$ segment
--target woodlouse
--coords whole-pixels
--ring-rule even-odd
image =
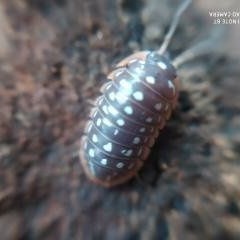
[[[102,95],[98,97],[95,103],[95,107],[91,110],[90,119],[86,124],[85,135],[81,141],[80,157],[82,165],[88,177],[96,183],[106,187],[111,187],[125,182],[136,174],[147,158],[158,134],[159,130],[163,128],[177,102],[179,89],[176,68],[184,59],[190,59],[195,51],[188,52],[177,58],[171,63],[169,59],[165,56],[166,49],[175,30],[181,15],[192,1],[190,0],[185,0],[180,6],[175,16],[168,32],[160,49],[152,52],[148,51],[137,52],[122,60],[116,67],[107,77],[110,81],[104,84],[101,89]],[[200,51],[197,47],[195,52]]]

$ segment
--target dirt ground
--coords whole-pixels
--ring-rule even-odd
[[[158,49],[180,1],[171,0],[97,0],[0,0],[0,7],[0,206],[0,240],[25,239],[61,239],[65,240],[78,239],[118,240],[179,239],[240,239],[240,80],[240,59],[239,36],[240,25],[224,25],[224,32],[214,44],[215,50],[182,66],[178,71],[181,79],[181,89],[179,103],[170,121],[160,135],[147,162],[136,178],[122,186],[112,189],[105,189],[91,183],[86,177],[79,162],[78,152],[80,139],[90,106],[89,101],[99,94],[99,88],[105,81],[105,76],[119,60],[137,50],[150,49]],[[169,47],[169,55],[173,58],[193,44],[205,38],[217,27],[209,15],[209,11],[225,10],[240,11],[239,1],[221,1],[215,0],[208,4],[203,0],[197,0],[184,15]]]

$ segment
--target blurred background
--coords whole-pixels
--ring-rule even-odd
[[[23,239],[112,239],[116,240],[155,239],[240,239],[240,153],[239,149],[240,145],[240,50],[239,45],[240,16],[235,17],[237,24],[231,24],[233,17],[219,17],[220,21],[210,16],[209,12],[235,12],[240,15],[240,4],[238,0],[215,0],[209,1],[195,0],[184,14],[169,47],[169,56],[173,58],[196,43],[209,37],[218,26],[224,30],[207,54],[185,64],[178,70],[181,81],[181,88],[178,106],[167,126],[160,135],[147,162],[136,178],[125,184],[114,189],[104,189],[91,183],[83,173],[78,157],[79,143],[90,107],[89,101],[99,95],[99,88],[106,80],[106,75],[118,61],[136,51],[146,49],[154,50],[159,47],[177,8],[182,1],[178,0],[21,0],[0,0],[0,198],[0,235],[2,240]]]

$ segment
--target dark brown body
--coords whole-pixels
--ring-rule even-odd
[[[88,177],[96,183],[106,187],[111,187],[125,182],[134,176],[142,166],[144,162],[147,158],[159,132],[165,125],[166,121],[170,116],[172,111],[176,104],[178,96],[178,81],[175,69],[167,58],[155,52],[144,51],[132,55],[122,60],[108,76],[109,81],[101,88],[102,94],[95,102],[95,108],[91,110],[90,119],[86,125],[85,134],[81,142],[80,156],[82,165]]]

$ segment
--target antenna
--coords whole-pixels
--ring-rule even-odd
[[[186,50],[174,59],[172,63],[177,68],[190,60],[194,59],[200,56],[205,55],[214,51],[220,49],[222,43],[221,41],[222,37],[221,37],[225,31],[225,29],[221,27],[218,27],[211,31],[209,38],[205,40],[203,40],[198,43],[190,48]]]
[[[170,42],[178,24],[181,16],[183,13],[185,11],[192,1],[193,0],[184,0],[184,2],[182,2],[178,8],[178,9],[173,19],[170,27],[168,32],[165,36],[164,40],[161,46],[157,52],[162,55],[166,50]]]

